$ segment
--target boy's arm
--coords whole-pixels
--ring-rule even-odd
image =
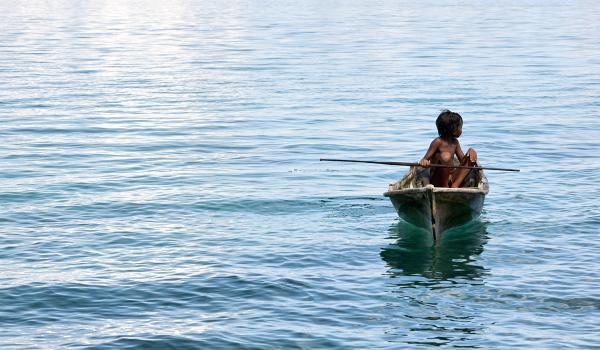
[[[431,157],[436,153],[439,147],[440,143],[440,142],[439,138],[435,138],[431,143],[428,150],[427,151],[423,158],[419,161],[419,165],[423,167],[427,167],[429,166]]]
[[[465,160],[465,156],[461,148],[460,144],[458,140],[456,140],[457,145],[456,146],[455,153],[458,159],[460,164],[464,164],[463,163]]]

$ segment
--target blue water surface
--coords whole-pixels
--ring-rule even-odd
[[[0,349],[419,349],[428,347],[502,349],[580,349],[600,347],[600,260],[598,255],[600,154],[600,5],[597,1],[253,1],[4,1],[0,7]],[[406,161],[418,161],[436,134],[434,119],[442,108],[454,109],[465,118],[461,145],[477,149],[482,165],[522,169],[520,173],[487,172],[490,189],[481,219],[451,232],[435,245],[425,233],[401,221],[382,193],[407,170],[399,167],[319,162],[319,157]]]

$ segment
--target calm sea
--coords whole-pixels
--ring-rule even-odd
[[[596,1],[252,1],[1,1],[0,15],[0,349],[420,349],[430,347],[500,349],[600,349],[600,211],[600,4]],[[399,167],[319,162],[319,157],[407,161],[418,161],[437,132],[433,121],[444,107],[464,116],[462,147],[475,147],[484,166],[520,168],[521,173],[488,172],[490,190],[481,219],[449,233],[438,243],[399,219],[383,192],[407,170]]]

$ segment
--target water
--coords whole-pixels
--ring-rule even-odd
[[[0,348],[5,349],[416,349],[430,346],[497,349],[600,348],[598,230],[600,97],[600,5],[593,1],[303,1],[135,1],[67,2],[0,1],[0,206]],[[417,161],[436,134],[434,120],[442,107],[459,111],[465,120],[461,145],[476,148],[483,165],[522,169],[521,173],[487,172],[491,187],[481,219],[454,231],[437,244],[399,219],[382,192],[407,169],[383,166],[318,162],[319,157]]]

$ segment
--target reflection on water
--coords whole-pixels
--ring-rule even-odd
[[[422,230],[404,222],[399,222],[391,226],[389,230],[389,238],[395,242],[383,248],[380,254],[389,268],[388,272],[391,278],[402,276],[422,276],[429,280],[424,284],[437,284],[441,281],[459,278],[471,280],[478,280],[486,273],[486,269],[477,263],[476,257],[481,254],[487,239],[485,223],[478,221],[474,221],[469,224],[446,232],[439,242],[434,243],[431,237]],[[417,281],[422,285],[424,281]]]
[[[387,305],[387,311],[393,320],[386,332],[386,339],[391,343],[397,343],[401,341],[419,348],[435,346],[470,348],[480,348],[489,325],[479,308],[473,306],[474,301],[479,297],[482,290],[479,286],[483,284],[483,277],[489,272],[479,261],[478,257],[482,252],[487,239],[485,223],[475,221],[467,225],[446,232],[441,240],[434,243],[431,234],[404,222],[398,222],[389,228],[389,239],[393,242],[382,248],[380,255],[388,267],[387,273],[390,278],[389,290],[393,301]],[[465,299],[472,302],[465,304]]]

